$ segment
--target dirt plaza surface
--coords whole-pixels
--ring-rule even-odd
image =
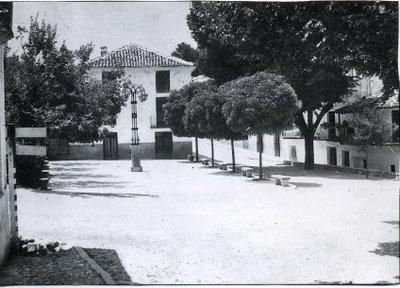
[[[399,265],[398,251],[399,231],[399,189],[398,180],[372,178],[367,180],[364,176],[320,171],[308,172],[298,171],[292,167],[269,167],[291,176],[290,182],[299,188],[276,186],[273,181],[253,181],[236,173],[210,168],[183,160],[150,160],[142,162],[144,173],[130,173],[130,161],[66,161],[50,162],[51,179],[49,191],[18,189],[19,230],[22,237],[45,242],[56,241],[63,242],[70,246],[110,249],[115,249],[133,283],[148,284],[266,284],[353,283],[399,283]]]

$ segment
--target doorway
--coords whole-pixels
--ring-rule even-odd
[[[328,164],[331,165],[337,165],[337,154],[336,147],[328,147]]]
[[[349,151],[342,151],[342,166],[350,167],[348,166],[350,166],[350,162]]]
[[[155,135],[155,157],[158,159],[165,159],[170,158],[172,157],[173,145],[172,136],[172,132],[156,132]]]
[[[113,160],[118,159],[118,136],[116,132],[109,132],[103,139],[103,159],[108,160]]]

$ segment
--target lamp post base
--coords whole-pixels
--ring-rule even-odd
[[[140,166],[136,167],[131,167],[131,172],[143,172],[143,168]]]
[[[132,163],[131,172],[141,172],[143,171],[140,161],[141,163],[141,147],[138,143],[138,145],[131,145],[131,157]]]

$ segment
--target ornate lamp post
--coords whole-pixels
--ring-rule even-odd
[[[123,84],[122,94],[126,97],[131,99],[131,135],[132,133],[131,142],[131,157],[132,163],[131,172],[142,172],[141,159],[141,149],[140,142],[138,134],[137,117],[137,97],[142,102],[146,101],[148,96],[145,92],[144,88],[140,85],[136,85],[128,81]]]

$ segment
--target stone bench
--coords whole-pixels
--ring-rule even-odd
[[[249,178],[251,178],[253,175],[252,176],[253,172],[253,168],[249,167],[243,167],[242,169],[241,167],[242,175]]]
[[[271,178],[275,179],[275,183],[276,185],[280,185],[284,187],[288,187],[290,186],[289,183],[290,177],[281,175],[271,175]]]
[[[219,169],[222,170],[227,170],[228,164],[229,163],[220,163],[219,165]]]

